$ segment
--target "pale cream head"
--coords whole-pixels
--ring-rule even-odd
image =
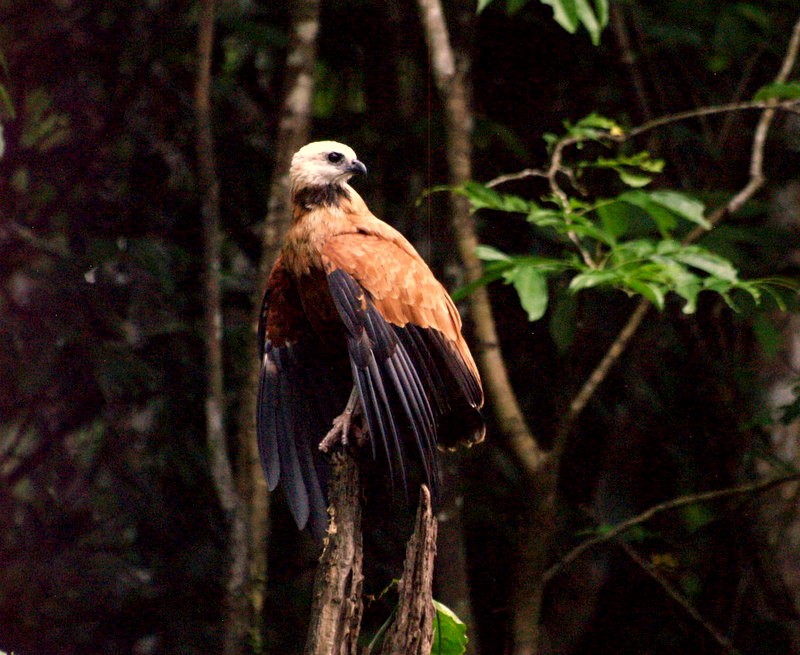
[[[296,191],[307,188],[334,185],[342,186],[355,174],[366,174],[366,168],[363,163],[358,160],[354,151],[347,145],[332,141],[311,142],[298,150],[293,157],[290,169],[291,190]]]

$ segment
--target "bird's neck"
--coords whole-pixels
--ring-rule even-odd
[[[338,208],[343,200],[350,200],[352,189],[346,184],[335,184],[330,184],[305,186],[292,189],[292,200],[295,208],[306,211],[310,211],[322,207],[334,207]]]

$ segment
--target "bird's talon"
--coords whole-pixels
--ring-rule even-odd
[[[350,415],[343,414],[333,419],[333,426],[322,440],[318,447],[320,451],[327,452],[338,443],[346,447],[348,444],[348,434],[350,430]]]

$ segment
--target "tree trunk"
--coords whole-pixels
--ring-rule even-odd
[[[262,613],[267,573],[267,538],[269,530],[269,498],[265,480],[260,464],[255,432],[256,394],[261,363],[255,355],[257,351],[257,330],[263,293],[267,278],[291,221],[288,173],[292,155],[308,141],[316,56],[320,1],[316,0],[296,0],[293,7],[291,37],[287,55],[287,68],[283,107],[275,140],[275,156],[268,211],[262,230],[262,253],[258,268],[258,284],[252,299],[253,310],[250,334],[251,346],[248,350],[253,354],[241,394],[238,473],[237,482],[240,494],[248,503],[249,547],[249,601],[250,623],[256,635],[261,635]]]
[[[197,80],[195,90],[195,112],[197,123],[196,147],[198,162],[198,186],[202,191],[202,226],[204,249],[205,348],[207,385],[206,408],[206,434],[212,480],[228,526],[228,545],[229,567],[226,585],[224,621],[223,653],[230,655],[240,652],[246,630],[245,614],[242,610],[246,577],[248,544],[243,510],[234,482],[231,464],[228,453],[224,418],[225,408],[224,378],[222,345],[223,323],[220,283],[220,254],[221,248],[219,182],[217,178],[212,127],[211,88],[211,56],[214,36],[215,0],[202,0],[199,20]]]

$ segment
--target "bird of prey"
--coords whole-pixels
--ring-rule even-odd
[[[435,495],[438,484],[437,446],[452,447],[458,442],[478,443],[486,430],[479,410],[484,401],[479,372],[461,332],[461,319],[449,295],[407,239],[371,213],[361,196],[347,183],[354,174],[366,174],[366,168],[349,146],[331,141],[309,143],[294,155],[289,172],[294,219],[269,277],[261,311],[259,335],[262,362],[258,395],[257,433],[260,456],[270,491],[281,483],[293,517],[301,530],[308,524],[317,538],[327,530],[326,494],[327,460],[324,452],[339,441],[346,445],[349,436],[369,441],[376,464],[385,466],[387,478],[405,483],[412,462]]]

